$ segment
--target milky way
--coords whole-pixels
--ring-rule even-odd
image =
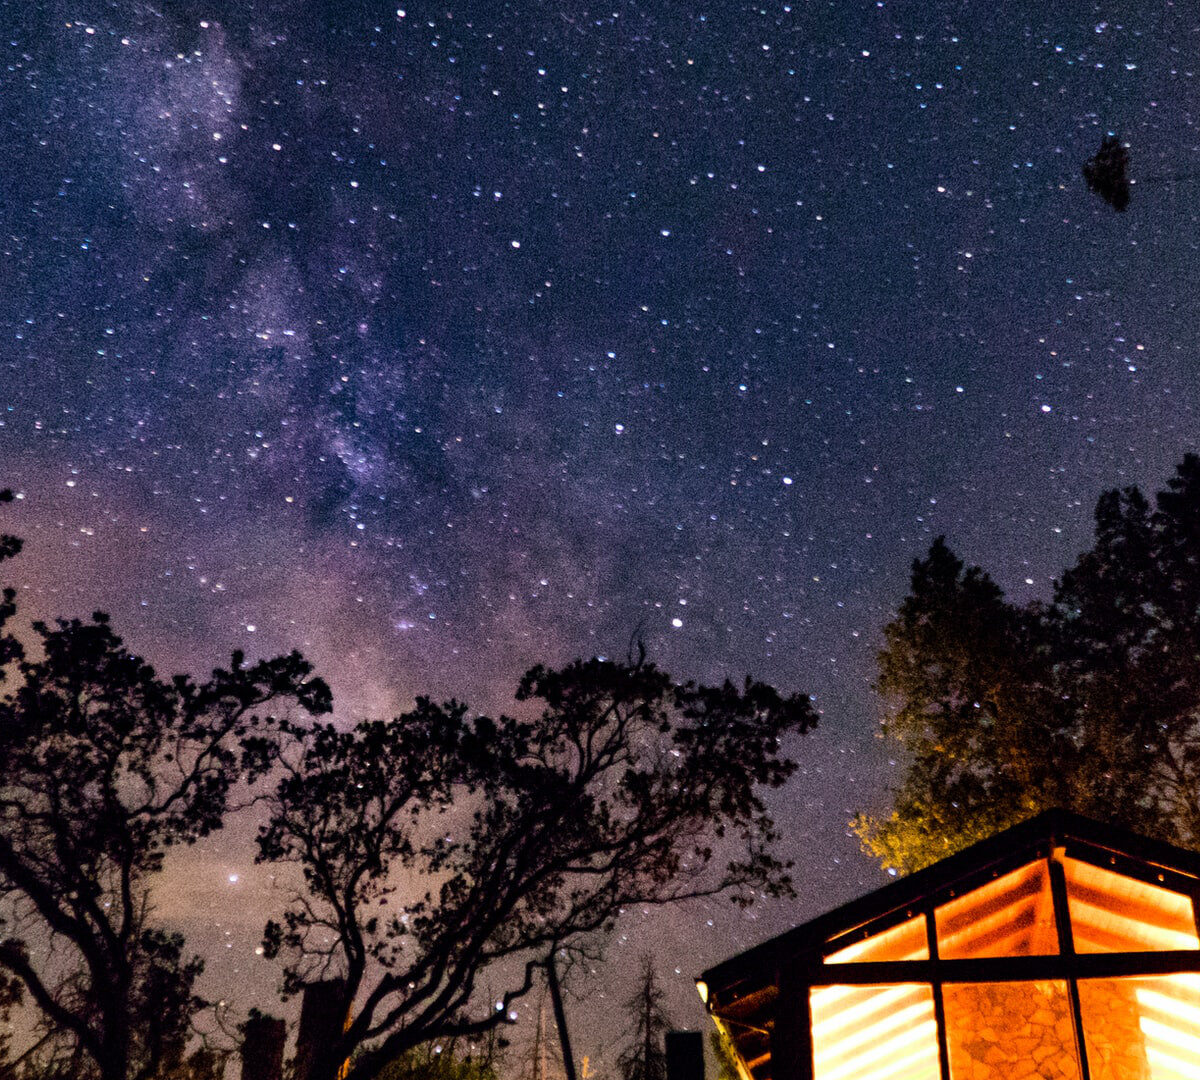
[[[0,481],[21,491],[3,522],[29,544],[11,571],[28,614],[66,616],[105,607],[131,644],[164,667],[202,670],[237,646],[259,655],[299,646],[333,682],[342,719],[388,712],[426,691],[500,708],[524,665],[625,651],[636,635],[671,673],[705,679],[745,673],[817,695],[823,727],[796,747],[805,767],[778,806],[802,897],[746,917],[715,903],[662,918],[631,913],[594,984],[611,999],[643,949],[659,955],[681,1023],[700,1020],[689,979],[707,964],[880,881],[844,833],[851,811],[882,805],[895,772],[873,735],[880,710],[868,691],[881,627],[905,589],[907,566],[941,532],[1022,601],[1036,597],[1088,541],[1091,507],[1103,487],[1136,482],[1154,491],[1197,437],[1196,240],[1195,18],[1185,5],[814,3],[465,4],[47,2],[0,2],[5,57],[0,73]],[[242,980],[269,989],[276,972],[252,952],[273,897],[239,841],[245,828],[205,849],[162,905],[205,948],[229,944],[210,964],[211,990]],[[1079,167],[1111,129],[1130,143],[1136,180],[1130,210],[1118,215],[1085,190]]]

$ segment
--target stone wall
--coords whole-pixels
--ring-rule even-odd
[[[1080,1073],[1065,982],[1042,981],[1038,982],[948,985],[943,989],[952,1080],[1078,1080]],[[1132,983],[1114,979],[1090,981],[1081,986],[1081,1004],[1088,1044],[1089,1069],[1092,1080],[1150,1080]]]
[[[1151,1080],[1135,993],[1136,982],[1129,979],[1082,980],[1079,984],[1081,1009],[1086,1037],[1091,1080]]]
[[[943,987],[948,1043],[952,1080],[1078,1080],[1080,1074],[1065,983],[1045,981],[1025,983],[961,984]]]

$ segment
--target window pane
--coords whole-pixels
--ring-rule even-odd
[[[1187,896],[1067,857],[1064,864],[1072,931],[1076,951],[1082,953],[1200,949],[1191,901]]]
[[[1095,1080],[1189,1080],[1200,1074],[1200,977],[1194,973],[1152,977],[1135,977],[1080,981],[1079,990],[1091,1076]]]
[[[835,986],[815,988],[810,992],[815,1080],[938,1080],[939,1068],[936,1024],[931,985],[906,984],[868,987]]]
[[[896,961],[901,960],[927,960],[929,955],[924,916],[918,916],[894,927],[843,948],[825,958],[825,963]]]
[[[1077,1080],[1080,1074],[1065,982],[1056,981],[950,984],[943,987],[951,1080],[1009,1080],[1016,1077],[1032,1080]]]
[[[1041,859],[996,879],[936,909],[939,957],[949,959],[1001,956],[1050,955],[1059,952],[1047,863]]]

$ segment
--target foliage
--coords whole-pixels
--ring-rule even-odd
[[[907,749],[910,762],[888,818],[859,817],[854,824],[867,850],[884,863],[909,872],[1050,806],[1063,806],[1196,848],[1200,841],[1200,457],[1186,456],[1153,508],[1136,487],[1106,492],[1097,503],[1094,546],[1057,580],[1051,604],[1018,606],[1008,600],[980,568],[966,569],[939,537],[924,560],[914,562],[910,593],[886,629],[877,685],[890,704],[883,730]]]
[[[652,958],[643,956],[641,977],[636,992],[626,1001],[626,1008],[633,1019],[629,1036],[629,1044],[617,1059],[617,1067],[622,1080],[666,1080],[667,1072],[666,1063],[665,1036],[673,1024],[664,1011],[663,1002],[666,995],[657,978]]]
[[[537,969],[555,951],[612,926],[623,908],[728,892],[739,902],[790,891],[787,868],[767,850],[777,834],[757,790],[782,784],[796,767],[780,750],[783,736],[812,727],[816,717],[807,696],[785,697],[764,684],[679,685],[643,658],[626,662],[578,661],[556,671],[537,666],[522,678],[516,695],[533,719],[469,717],[464,705],[419,699],[413,710],[389,722],[369,721],[348,732],[326,725],[290,732],[295,742],[282,758],[283,777],[271,802],[271,819],[259,837],[261,860],[298,862],[308,885],[279,922],[267,924],[265,951],[286,955],[285,989],[294,992],[306,981],[334,974],[345,978],[346,1033],[317,1066],[314,1080],[329,1080],[355,1048],[372,1043],[352,1064],[352,1080],[369,1076],[383,1062],[434,1038],[473,1037],[503,1023],[513,1002],[531,990]],[[475,987],[484,970],[508,979],[506,990],[480,1004]]]
[[[0,973],[0,1080],[8,1080],[6,1065],[10,1058],[12,1040],[9,1025],[13,1009],[22,1003],[21,985],[18,980],[9,978]]]
[[[718,1030],[709,1033],[709,1045],[717,1066],[717,1070],[715,1080],[743,1080],[742,1073],[738,1066],[737,1059],[737,1053],[732,1041],[724,1030]]]
[[[456,1044],[452,1041],[446,1044],[425,1044],[405,1051],[373,1073],[370,1080],[498,1080],[498,1074],[493,1061],[486,1055],[471,1053],[459,1057]]]
[[[96,1064],[75,1045],[51,1032],[48,1037],[38,1042],[14,1061],[0,1060],[0,1080],[89,1080],[99,1075]],[[199,1047],[185,1057],[181,1054],[171,1056],[171,1060],[162,1062],[153,1075],[153,1080],[223,1080],[229,1053]]]
[[[328,711],[328,691],[297,653],[247,666],[241,654],[202,684],[182,675],[164,681],[113,632],[105,615],[31,627],[40,656],[31,659],[7,627],[15,613],[14,593],[6,589],[0,620],[5,693],[0,698],[0,974],[17,982],[42,1019],[54,1061],[69,1060],[73,1076],[96,1075],[105,1080],[142,1080],[179,1065],[196,999],[192,990],[202,962],[186,953],[183,938],[153,925],[150,889],[169,847],[193,843],[221,827],[233,786],[240,775],[252,779],[269,765],[266,736],[278,722],[258,712],[268,704],[292,702],[311,712]],[[11,557],[18,545],[4,537],[0,554]]]
[[[155,1078],[155,1080],[223,1080],[230,1054],[207,1047],[199,1047]]]

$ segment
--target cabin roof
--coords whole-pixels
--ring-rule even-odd
[[[900,921],[916,907],[941,904],[957,893],[1059,847],[1097,864],[1144,879],[1169,880],[1178,890],[1193,893],[1200,882],[1200,854],[1065,810],[1054,808],[923,869],[836,908],[706,970],[699,978],[707,987],[708,1001],[725,1005],[751,997],[760,998],[778,983],[781,965],[828,950],[831,942],[854,940],[885,928],[889,920]]]

